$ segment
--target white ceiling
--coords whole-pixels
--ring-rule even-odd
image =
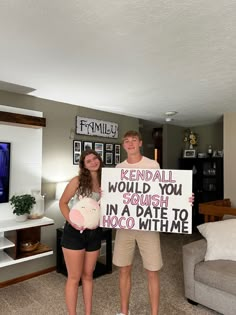
[[[39,97],[136,117],[161,123],[164,123],[164,112],[173,110],[178,112],[172,123],[181,126],[191,126],[211,123],[220,119],[225,112],[236,112],[236,0],[230,0],[76,0],[0,0],[0,80],[34,89],[30,94]]]

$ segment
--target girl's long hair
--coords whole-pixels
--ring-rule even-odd
[[[77,193],[78,195],[87,196],[87,197],[91,195],[92,191],[92,179],[90,171],[86,168],[85,167],[84,163],[85,157],[91,154],[95,155],[99,160],[100,162],[100,166],[97,172],[98,174],[98,179],[100,186],[101,184],[101,172],[103,164],[103,162],[100,155],[95,151],[91,149],[89,149],[87,150],[82,152],[79,162],[79,169],[80,167],[79,174],[79,185]]]

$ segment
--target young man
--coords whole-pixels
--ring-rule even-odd
[[[157,315],[159,306],[159,292],[160,288],[159,283],[159,276],[158,272],[162,266],[162,258],[160,244],[159,233],[151,231],[141,231],[120,229],[116,231],[116,235],[113,259],[113,264],[119,267],[119,276],[120,298],[121,313],[116,314],[119,315],[129,315],[129,301],[131,289],[131,273],[136,241],[142,257],[143,265],[147,273],[149,294],[151,307],[151,315]],[[159,164],[154,160],[152,160],[141,155],[140,149],[142,145],[142,140],[140,134],[135,131],[127,131],[123,138],[123,147],[127,154],[127,159],[123,162],[117,165],[117,167],[121,168],[160,169]]]

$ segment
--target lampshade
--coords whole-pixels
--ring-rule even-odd
[[[56,185],[55,199],[58,200],[60,199],[64,191],[64,190],[68,183],[68,181],[64,181],[66,182],[58,182]]]

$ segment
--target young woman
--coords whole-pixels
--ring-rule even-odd
[[[86,150],[81,155],[79,163],[79,175],[71,179],[64,191],[59,203],[60,209],[67,222],[65,225],[61,243],[63,252],[68,274],[65,290],[66,303],[69,315],[76,315],[76,310],[78,291],[78,287],[80,279],[82,280],[82,287],[85,311],[85,315],[91,315],[92,309],[93,277],[93,273],[101,245],[101,227],[94,230],[85,230],[81,233],[74,224],[70,222],[69,215],[70,210],[68,205],[71,199],[80,195],[92,198],[98,201],[100,198],[101,174],[102,162],[100,155],[96,152],[92,150]]]

